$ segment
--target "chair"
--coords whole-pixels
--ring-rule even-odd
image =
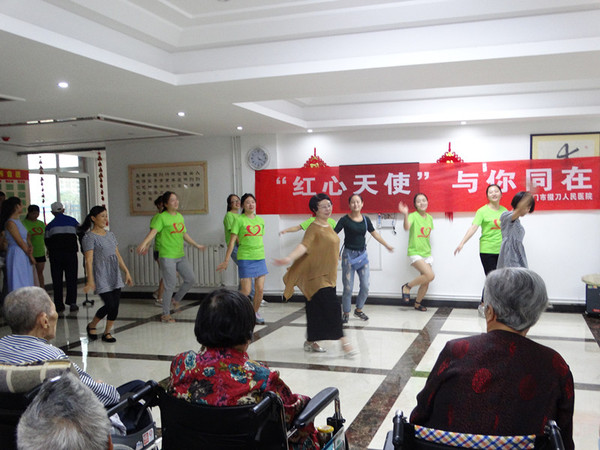
[[[184,449],[191,450],[200,450],[204,449],[219,450],[235,449],[286,450],[288,446],[288,438],[294,434],[297,429],[306,425],[331,402],[335,401],[336,411],[333,417],[328,418],[328,424],[333,426],[338,440],[341,438],[346,448],[343,426],[344,420],[341,416],[339,405],[339,393],[337,388],[330,387],[321,391],[313,398],[295,420],[289,431],[286,427],[282,400],[274,393],[266,392],[263,400],[254,405],[232,406],[222,407],[194,404],[166,393],[162,388],[158,388],[158,404],[161,413],[162,433],[162,450]]]
[[[393,418],[393,430],[387,433],[384,450],[438,450],[462,448],[481,449],[507,449],[564,450],[563,444],[559,429],[555,421],[549,420],[545,427],[544,434],[540,436],[533,435],[529,436],[495,436],[477,435],[462,433],[456,433],[433,429],[408,423],[407,418],[399,410]]]

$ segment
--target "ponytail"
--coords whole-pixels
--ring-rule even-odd
[[[77,228],[77,234],[81,236],[91,229],[93,225],[92,218],[105,211],[106,211],[106,207],[102,206],[95,206],[91,208],[89,213],[85,218],[82,224]]]

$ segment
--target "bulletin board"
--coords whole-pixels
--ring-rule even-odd
[[[0,190],[6,194],[6,198],[12,197],[16,197],[20,198],[22,203],[25,208],[25,212],[30,201],[29,190],[29,171],[20,169],[0,168]]]
[[[155,199],[166,191],[171,191],[177,194],[180,202],[179,212],[183,214],[208,214],[207,167],[207,161],[199,162],[189,162],[158,164],[129,165],[129,182],[130,214],[135,215],[154,215],[157,211],[154,203]]]

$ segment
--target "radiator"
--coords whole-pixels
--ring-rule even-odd
[[[216,267],[225,259],[226,249],[224,245],[217,245],[213,246],[207,246],[205,250],[201,251],[193,247],[185,246],[185,254],[192,267],[196,280],[194,287],[218,287],[224,285],[222,272],[216,272]],[[128,268],[131,274],[135,286],[147,287],[157,287],[161,277],[158,265],[153,258],[153,247],[151,246],[146,254],[142,255],[137,254],[136,250],[136,246],[128,246],[129,260]],[[177,285],[181,282],[179,275]]]

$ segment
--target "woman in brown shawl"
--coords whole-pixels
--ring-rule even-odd
[[[341,304],[336,294],[336,286],[339,243],[339,238],[326,220],[332,215],[332,204],[330,198],[323,192],[312,197],[309,202],[309,208],[315,215],[315,220],[307,229],[301,243],[286,257],[274,260],[274,264],[282,266],[292,264],[283,278],[285,285],[284,298],[289,299],[293,294],[294,286],[298,286],[306,298],[307,330],[307,339],[304,345],[305,352],[323,352],[327,351],[316,341],[323,340],[340,340],[345,357],[353,357],[356,353],[343,334],[341,311]]]

